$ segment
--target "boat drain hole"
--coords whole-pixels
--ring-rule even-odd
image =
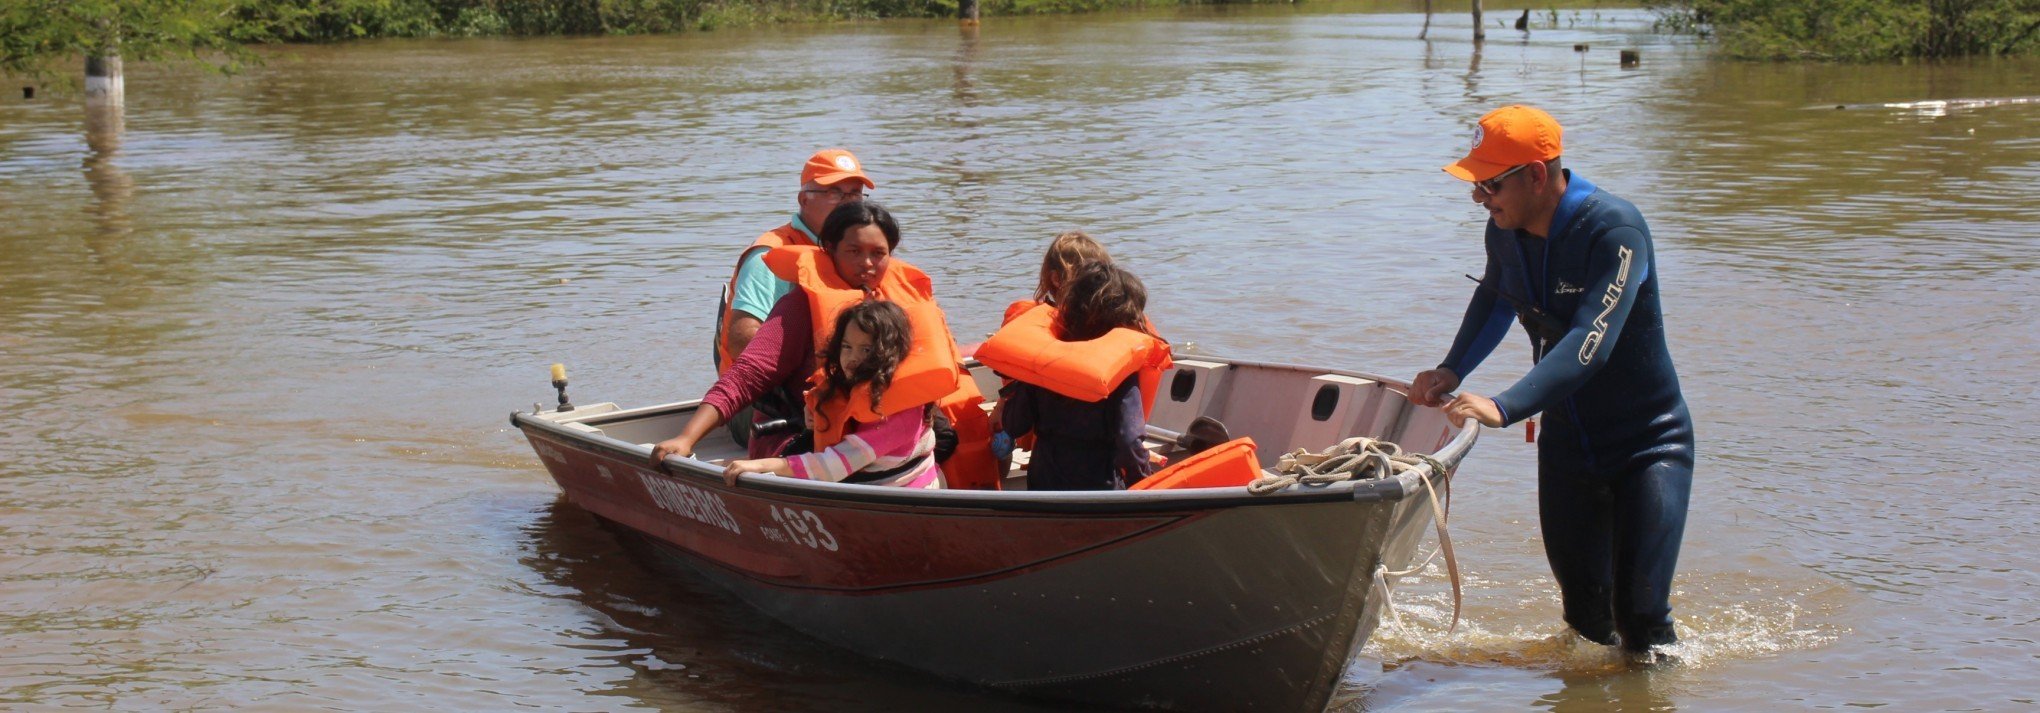
[[[1339,389],[1335,386],[1327,384],[1320,387],[1313,399],[1311,410],[1312,420],[1321,422],[1326,421],[1330,418],[1337,406],[1339,398]]]

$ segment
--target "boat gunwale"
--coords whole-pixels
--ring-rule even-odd
[[[714,489],[813,499],[819,501],[1040,513],[1131,514],[1253,506],[1359,501],[1398,501],[1422,489],[1428,465],[1384,479],[1339,482],[1321,486],[1299,486],[1271,494],[1253,495],[1243,486],[1173,490],[1077,491],[1006,491],[894,488],[746,474],[735,489],[723,483],[722,468],[691,458],[670,456],[654,470],[673,477],[693,476]],[[651,448],[598,433],[570,428],[565,423],[596,424],[698,409],[701,399],[594,414],[586,420],[559,421],[523,411],[512,411],[509,424],[525,431],[540,431],[561,440],[576,442],[582,448],[641,463],[649,461]],[[1407,390],[1408,383],[1365,373],[1281,363],[1229,359],[1212,355],[1196,355],[1197,359],[1242,366],[1290,370],[1359,377]],[[1479,425],[1471,422],[1431,457],[1452,470],[1478,438]]]

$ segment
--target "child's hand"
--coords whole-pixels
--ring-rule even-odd
[[[723,474],[726,485],[733,488],[738,486],[739,476],[745,473],[758,472],[757,461],[753,460],[733,459],[726,467]]]
[[[740,459],[733,459],[725,469],[723,474],[726,485],[733,488],[738,486],[739,476],[746,473],[767,473],[785,475],[790,473],[790,465],[785,458],[767,458],[746,460]]]

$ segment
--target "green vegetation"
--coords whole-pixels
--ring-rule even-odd
[[[47,80],[55,76],[52,63],[81,56],[117,54],[128,60],[146,61],[175,57],[193,59],[228,72],[253,58],[243,45],[283,42],[324,42],[383,37],[584,35],[664,33],[783,22],[896,17],[948,17],[957,14],[957,0],[0,0],[0,72]],[[980,11],[986,15],[1078,12],[1127,7],[1258,0],[983,0]]]
[[[247,56],[238,49],[242,43],[265,40],[259,29],[237,21],[233,14],[240,9],[241,0],[0,0],[0,72],[48,79],[50,62],[59,57],[118,55],[143,61],[172,56],[203,57],[221,67],[231,68]]]
[[[382,37],[571,35],[664,33],[783,22],[896,17],[947,17],[956,14],[957,0],[0,0],[0,72],[46,80],[62,73],[52,67],[84,55],[113,55],[135,62],[184,57],[228,72],[253,58],[245,45],[286,42],[325,42]],[[2040,0],[1646,0],[1658,14],[1660,29],[1709,35],[1727,55],[1749,58],[1869,60],[2040,54]],[[1126,7],[1267,0],[983,0],[985,15],[1083,12]],[[1555,8],[1535,19],[1549,27],[1561,24]]]
[[[1968,56],[2040,55],[2040,0],[1664,0],[1653,5],[1660,29],[1713,36],[1721,50],[1732,56],[1757,59],[1815,59],[1865,61]]]

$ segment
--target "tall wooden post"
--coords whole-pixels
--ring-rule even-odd
[[[103,56],[89,56],[86,60],[85,96],[88,105],[95,104],[118,106],[124,104],[124,83],[121,58],[113,53]]]
[[[979,0],[958,0],[960,24],[966,27],[977,27],[980,23]]]
[[[89,209],[97,229],[85,238],[86,245],[102,263],[122,264],[122,240],[133,231],[129,210],[134,192],[134,181],[116,162],[124,136],[124,106],[119,102],[118,75],[114,74],[111,100],[89,98],[84,107],[85,144],[91,149],[82,162],[83,175],[95,200]],[[106,97],[109,93],[102,88],[96,96]]]
[[[1424,23],[1419,35],[1419,39],[1427,39],[1428,31],[1432,18],[1432,0],[1425,0],[1424,5]]]
[[[1473,25],[1473,39],[1477,42],[1484,41],[1485,37],[1485,32],[1483,16],[1482,0],[1473,0],[1471,10]]]

